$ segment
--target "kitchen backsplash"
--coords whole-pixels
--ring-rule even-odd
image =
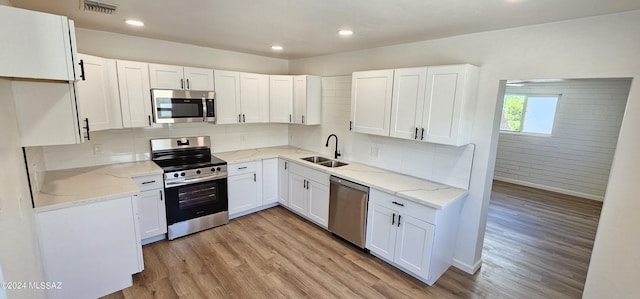
[[[91,141],[76,145],[48,146],[42,148],[46,170],[54,170],[137,161],[150,160],[150,139],[192,136],[210,136],[212,143],[212,153],[263,147],[287,145],[288,124],[250,124],[216,125],[197,123],[192,124],[154,125],[155,127],[101,131],[91,133]],[[29,161],[33,157],[29,156]]]
[[[475,145],[457,147],[411,141],[394,138],[356,133],[352,133],[349,129],[351,98],[351,76],[322,77],[322,122],[320,126],[289,126],[289,144],[295,146],[322,153],[328,156],[332,155],[335,148],[333,138],[327,148],[325,145],[327,137],[332,133],[337,135],[342,158],[381,168],[406,174],[442,183],[461,188],[468,189]]]

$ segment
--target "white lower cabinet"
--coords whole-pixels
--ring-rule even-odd
[[[262,185],[261,181],[262,173],[262,161],[249,161],[251,162],[236,163],[228,165],[228,176],[227,180],[228,184],[229,214],[230,219],[245,215],[252,212],[262,204]]]
[[[62,282],[61,289],[48,289],[48,298],[98,298],[128,287],[132,285],[132,274],[141,272],[143,268],[139,231],[138,229],[136,196],[106,200],[54,210],[36,212],[36,222],[44,272],[45,281]]]
[[[262,161],[262,205],[274,204],[278,202],[278,158],[273,158],[271,159],[266,159]]]
[[[162,174],[143,176],[133,178],[141,191],[138,197],[138,204],[140,231],[142,246],[159,240],[165,239],[167,231],[166,212],[164,199],[163,182]]]
[[[288,207],[289,205],[289,165],[289,161],[282,159],[278,159],[278,200],[279,204]]]
[[[375,255],[430,285],[434,284],[437,279],[447,270],[452,263],[456,237],[458,217],[460,210],[460,201],[441,209],[435,209],[412,202],[380,191],[375,189],[371,189],[369,199],[366,246],[374,256]]]
[[[317,171],[294,163],[290,163],[288,185],[289,189],[289,203],[288,208],[306,218],[327,229],[328,223],[329,197],[329,175],[325,173]]]

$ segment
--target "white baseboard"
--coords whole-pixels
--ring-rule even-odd
[[[454,258],[453,261],[453,266],[467,273],[472,275],[477,272],[480,268],[482,263],[482,259],[481,259],[477,261],[472,265],[467,264],[462,262],[461,261]]]
[[[554,187],[533,183],[514,179],[496,176],[492,179],[499,181],[535,188],[559,193],[574,196],[588,199],[602,202],[605,197],[596,195],[579,192],[574,191],[561,188]]]

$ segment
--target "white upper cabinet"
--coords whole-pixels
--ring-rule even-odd
[[[391,116],[390,131],[390,136],[395,137],[409,139],[415,139],[418,135],[418,123],[422,121],[421,117],[424,104],[427,69],[425,66],[420,68],[416,68],[396,69],[394,73]]]
[[[269,89],[270,95],[269,99],[270,101],[270,116],[269,118],[271,123],[291,123],[293,120],[293,77],[284,75],[269,75],[270,85]]]
[[[322,110],[321,99],[321,78],[318,76],[302,75],[293,77],[293,92],[294,96],[293,107],[293,122],[298,124],[313,125],[319,125],[321,121]]]
[[[210,90],[214,90],[214,74],[212,69],[186,67],[171,65],[153,64],[149,64],[150,87],[159,89]]]
[[[116,66],[115,60],[88,55],[80,54],[78,56],[83,64],[85,79],[77,82],[77,90],[80,119],[89,125],[88,131],[96,131],[122,128],[122,122],[120,104],[118,93]]]
[[[362,133],[386,136],[389,136],[390,128],[390,120],[393,80],[394,76],[394,70],[381,70],[375,71],[354,72],[352,78],[351,120],[351,127],[353,131]]]
[[[241,122],[240,91],[240,72],[217,70],[215,72],[215,94],[216,116],[216,124],[229,124]]]
[[[470,142],[473,122],[479,71],[477,67],[466,64],[460,65],[429,67],[427,71],[427,81],[425,101],[422,116],[422,126],[424,130],[424,140],[430,142],[460,146]]]
[[[116,60],[117,69],[119,92],[122,114],[122,119],[123,127],[127,128],[136,127],[146,127],[151,125],[151,114],[152,116],[148,65],[147,63],[131,61]]]
[[[269,75],[245,73],[240,73],[240,94],[241,118],[243,123],[254,123],[269,122]]]
[[[471,65],[457,65],[360,72],[353,73],[352,98],[352,130],[356,132],[458,146],[470,143],[478,77],[478,68]]]
[[[0,39],[3,43],[0,47],[0,77],[11,77],[71,81],[76,80],[73,68],[79,66],[74,61],[76,48],[73,22],[68,20],[67,17],[27,10],[0,5],[0,18],[6,26],[0,26]]]

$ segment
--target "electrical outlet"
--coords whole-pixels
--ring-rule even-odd
[[[370,154],[370,156],[374,158],[378,158],[379,156],[379,148],[377,147],[371,147]]]
[[[103,153],[103,149],[101,144],[94,144],[94,154],[101,154]]]

